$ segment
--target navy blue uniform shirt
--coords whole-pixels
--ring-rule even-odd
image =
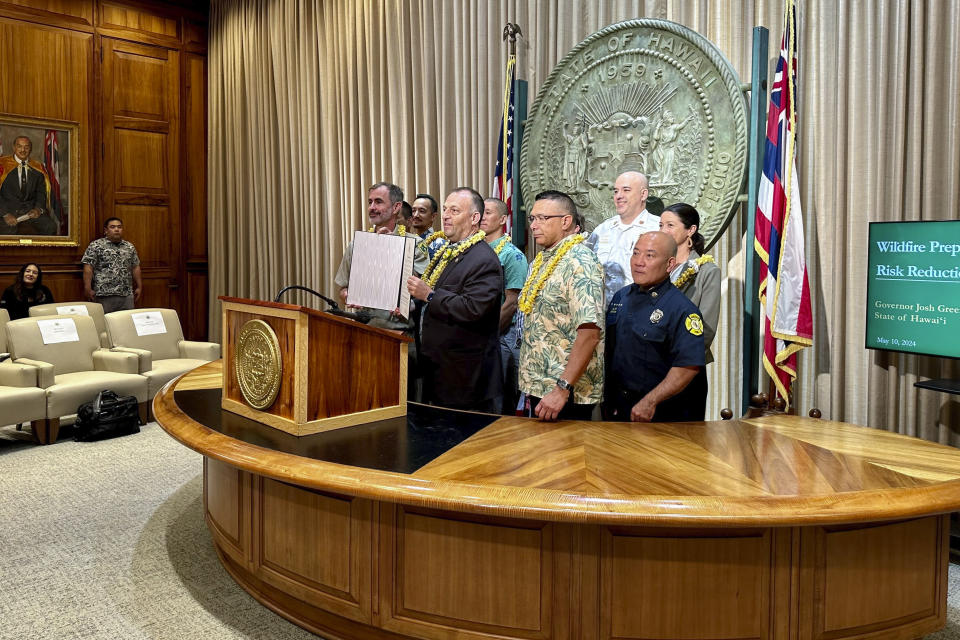
[[[659,384],[666,376],[671,367],[705,366],[705,353],[702,322],[698,308],[667,279],[647,291],[635,284],[620,289],[609,304],[606,315],[606,367],[605,387],[611,391],[627,390],[643,396]]]

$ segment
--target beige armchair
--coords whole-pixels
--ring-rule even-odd
[[[16,364],[8,359],[0,363],[0,426],[30,422],[37,440],[44,440],[46,423],[46,392],[38,386],[38,370],[30,365]],[[6,326],[9,321],[8,311],[0,308],[0,354],[10,351],[7,344]]]
[[[67,302],[52,303],[33,306],[29,310],[29,317],[57,315],[86,315],[93,319],[97,330],[101,347],[107,348],[111,347],[105,323],[103,307],[100,303],[81,301],[71,301]]]
[[[105,318],[113,350],[135,354],[140,360],[140,373],[148,379],[148,397],[153,398],[166,383],[181,374],[220,357],[220,345],[216,343],[191,341],[185,340],[176,310],[154,308],[119,311],[107,314]]]
[[[7,337],[14,363],[31,366],[37,369],[39,387],[45,389],[49,442],[56,442],[61,417],[74,415],[81,404],[94,400],[100,391],[110,389],[121,395],[134,395],[140,404],[141,417],[146,419],[147,379],[138,373],[139,364],[136,354],[114,352],[100,348],[96,328],[91,317],[79,315],[57,315],[32,317],[9,322],[7,326]],[[52,338],[51,329],[60,329],[60,338]]]

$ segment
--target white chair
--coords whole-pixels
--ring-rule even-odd
[[[166,383],[179,375],[220,357],[220,344],[185,340],[177,312],[171,309],[152,308],[119,311],[106,314],[105,319],[113,350],[136,354],[140,361],[140,373],[148,379],[148,397],[153,398]]]
[[[74,415],[81,404],[94,400],[100,391],[111,389],[121,395],[134,395],[140,404],[141,418],[146,419],[147,379],[138,373],[139,362],[135,354],[114,352],[101,348],[94,321],[89,316],[75,315],[31,317],[9,322],[7,326],[7,338],[15,363],[32,366],[38,370],[38,386],[45,390],[49,441],[55,443],[61,418]]]
[[[41,440],[45,434],[46,422],[46,392],[38,386],[38,370],[33,366],[14,363],[8,359],[0,363],[0,426],[15,424],[30,422],[37,440]],[[6,329],[9,318],[7,310],[0,308],[0,353],[8,352]]]
[[[70,301],[64,302],[43,304],[30,307],[28,312],[30,317],[57,315],[86,315],[92,318],[97,329],[101,347],[107,348],[111,347],[107,332],[103,308],[100,303],[84,301]]]

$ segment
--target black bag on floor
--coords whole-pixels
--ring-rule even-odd
[[[96,399],[92,402],[85,403],[78,408],[77,417],[74,427],[74,437],[76,441],[96,441],[140,432],[140,421],[137,398],[133,396],[118,396],[114,391],[106,390],[99,393]]]

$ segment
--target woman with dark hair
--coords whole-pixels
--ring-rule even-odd
[[[42,284],[42,273],[40,267],[35,263],[26,263],[20,269],[13,284],[6,289],[0,299],[0,307],[8,311],[11,320],[28,317],[30,307],[54,302],[53,296],[49,289]]]
[[[673,237],[677,245],[676,267],[671,271],[670,279],[700,310],[704,327],[703,335],[706,352],[705,356],[707,365],[713,361],[711,345],[716,333],[720,308],[721,273],[712,256],[704,255],[704,237],[699,233],[700,215],[694,207],[685,203],[677,203],[665,208],[660,217],[660,230]],[[702,385],[702,396],[705,404],[707,383],[705,369],[701,369],[697,376],[690,384],[691,388]]]

